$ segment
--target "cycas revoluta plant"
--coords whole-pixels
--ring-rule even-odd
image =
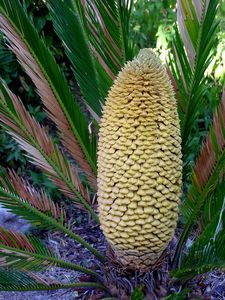
[[[46,4],[50,12],[55,30],[63,44],[82,94],[84,103],[90,113],[92,120],[81,109],[54,58],[35,28],[19,0],[3,0],[0,4],[0,28],[10,48],[34,83],[49,117],[56,125],[62,143],[57,144],[44,127],[29,114],[20,99],[16,97],[1,80],[0,119],[2,127],[15,139],[33,164],[46,174],[71,203],[91,215],[94,221],[99,225],[99,218],[92,200],[97,190],[97,153],[98,129],[100,133],[98,160],[98,185],[99,209],[101,225],[110,245],[105,253],[101,253],[69,228],[66,221],[66,212],[61,205],[54,203],[43,190],[37,191],[28,183],[10,170],[1,173],[0,201],[3,206],[29,221],[33,226],[63,233],[90,251],[101,264],[95,270],[70,262],[62,260],[38,239],[29,235],[0,229],[0,290],[18,290],[53,289],[79,287],[104,290],[103,297],[130,298],[133,290],[133,299],[138,299],[148,294],[159,298],[170,293],[169,279],[159,275],[161,266],[167,260],[172,276],[179,281],[178,286],[184,288],[188,280],[204,272],[225,267],[224,237],[225,197],[223,181],[225,169],[225,92],[212,118],[212,123],[191,173],[188,158],[191,150],[189,146],[200,114],[204,112],[204,97],[207,90],[205,71],[213,56],[212,48],[218,23],[214,20],[219,0],[198,1],[186,0],[177,0],[178,27],[175,32],[167,73],[151,50],[144,50],[135,58],[134,48],[129,38],[129,20],[132,8],[132,1],[125,0],[95,1],[48,0]],[[43,270],[51,266],[57,266],[87,274],[91,282],[49,283],[32,272]],[[181,149],[183,154],[183,177],[184,187],[181,208],[182,231],[175,250],[165,249],[173,234],[177,222],[178,204],[181,199]],[[197,223],[199,235],[187,253],[183,254],[183,249],[191,230]],[[164,284],[166,292],[159,294],[155,285]],[[178,114],[169,78],[173,85],[177,102]],[[179,299],[184,299],[189,291],[185,288]],[[170,294],[167,299],[178,299],[179,295]],[[89,121],[95,126],[91,131]]]

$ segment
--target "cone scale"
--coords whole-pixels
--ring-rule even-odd
[[[100,126],[98,152],[98,192],[99,214],[101,227],[114,252],[116,258],[125,268],[146,271],[155,263],[167,246],[174,233],[178,217],[178,205],[181,197],[182,173],[181,143],[179,122],[175,98],[169,78],[159,59],[150,49],[143,49],[133,61],[127,63],[116,79],[107,97]]]

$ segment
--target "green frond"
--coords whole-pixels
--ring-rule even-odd
[[[64,221],[63,218],[58,219],[54,219],[51,214],[50,216],[47,211],[41,211],[32,204],[32,200],[25,199],[20,197],[4,174],[1,174],[0,191],[0,202],[2,206],[6,208],[13,213],[17,215],[22,217],[28,221],[34,226],[49,229],[47,230],[59,231],[67,235],[78,243],[79,243],[87,249],[99,259],[104,261],[104,257],[94,248],[90,244],[85,241],[78,235],[74,233],[64,225]]]
[[[8,269],[9,268],[0,268],[0,290],[10,291],[15,290],[24,290],[22,289],[26,287],[25,286],[33,287],[34,290],[36,285],[38,284],[36,280],[27,274],[20,271]]]
[[[3,0],[0,4],[0,29],[6,37],[10,48],[15,54],[18,60],[34,83],[51,119],[56,123],[58,129],[61,134],[62,140],[65,146],[77,162],[81,169],[85,172],[90,183],[95,190],[96,184],[96,138],[94,134],[90,135],[88,130],[88,126],[84,115],[81,111],[79,106],[72,96],[64,76],[57,65],[55,60],[50,51],[45,44],[44,40],[39,37],[34,25],[26,13],[18,0]]]
[[[224,210],[224,206],[225,188],[225,176],[223,179],[219,178],[218,179],[216,183],[216,189],[212,191],[212,195],[208,197],[203,209],[202,216],[199,222],[199,229],[204,230],[213,219]]]
[[[180,98],[178,102],[178,107],[181,124],[184,159],[188,154],[188,142],[194,125],[200,111],[202,111],[203,105],[203,97],[208,87],[205,84],[205,78],[204,74],[212,59],[213,55],[212,49],[215,42],[216,35],[215,34],[219,23],[215,19],[219,0],[213,0],[205,1],[194,2],[191,0],[179,0],[177,3],[177,10],[178,28],[175,29],[175,34],[173,42],[172,54],[170,57],[170,62],[171,70],[178,86]]]
[[[114,0],[106,1],[96,0],[92,1],[70,0],[66,2],[62,0],[56,1],[51,0],[46,2],[51,14],[56,32],[63,42],[67,54],[74,68],[74,73],[83,95],[88,105],[98,116],[101,116],[102,105],[113,80],[123,65],[125,61],[132,58],[133,54],[128,41],[128,37],[129,19],[133,1],[123,0]]]
[[[205,200],[210,191],[215,188],[219,177],[224,176],[225,171],[224,167],[225,163],[225,93],[223,93],[222,100],[220,105],[214,114],[213,122],[210,128],[209,133],[204,143],[200,152],[197,160],[191,177],[192,181],[187,198],[184,202],[182,208],[182,214],[185,224],[189,223],[193,215],[195,216],[199,213],[200,209],[205,202]]]
[[[0,290],[3,291],[22,291],[45,290],[51,290],[71,288],[97,288],[104,289],[104,288],[100,283],[94,282],[86,282],[64,283],[66,284],[58,283],[49,283],[38,276],[31,273],[20,272],[15,270],[7,269],[0,268]]]
[[[55,264],[53,262],[55,258],[56,258],[54,254],[41,243],[40,240],[34,237],[30,237],[20,233],[10,231],[0,228],[0,267],[7,267],[14,268],[19,270],[36,271],[41,271]]]
[[[27,201],[34,207],[40,211],[45,213],[49,215],[53,218],[59,220],[63,222],[66,220],[66,215],[65,210],[56,203],[53,202],[41,188],[38,192],[27,182],[15,173],[16,172],[9,169],[7,171],[7,178],[4,179],[7,180],[7,184],[5,185],[6,189],[10,183],[11,189],[11,191],[16,191],[20,197],[26,200]],[[1,182],[4,184],[4,181]]]
[[[212,194],[210,198],[215,203],[217,203],[217,206],[221,206],[220,208],[214,215],[197,240],[193,244],[189,250],[187,255],[183,255],[180,267],[177,271],[173,272],[174,277],[180,279],[184,280],[188,280],[200,274],[205,273],[217,269],[224,271],[225,269],[225,253],[224,249],[225,239],[225,196],[224,181],[217,186],[217,192]]]
[[[187,196],[182,204],[181,211],[182,217],[184,224],[184,229],[179,240],[179,241],[174,260],[175,266],[178,262],[180,253],[183,246],[188,237],[189,232],[196,222],[207,202],[207,197],[216,187],[218,182],[218,178],[223,178],[225,171],[225,97],[225,93],[223,93],[222,100],[220,105],[214,114],[213,122],[210,128],[210,131],[203,145],[196,163],[191,176],[191,184]]]
[[[64,194],[76,203],[81,204],[90,212],[94,219],[98,222],[98,217],[92,208],[89,203],[89,196],[86,190],[80,180],[77,171],[56,144],[53,139],[51,139],[46,131],[26,110],[22,102],[0,81],[0,121],[2,125],[6,130],[19,144],[28,154],[30,161],[40,168],[59,188]]]
[[[7,229],[0,228],[0,267],[7,267],[25,271],[41,271],[53,266],[74,270],[90,275],[94,277],[98,278],[98,274],[91,270],[70,262],[64,261],[59,258],[49,249],[37,238],[32,236],[5,230]]]

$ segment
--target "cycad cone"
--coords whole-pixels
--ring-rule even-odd
[[[102,117],[99,135],[98,160],[98,198],[101,227],[119,262],[128,268],[147,271],[150,267],[160,256],[173,236],[178,216],[178,206],[181,195],[182,175],[181,143],[180,132],[176,103],[170,81],[166,72],[159,59],[150,49],[143,49],[133,61],[127,63],[116,79],[108,95]]]

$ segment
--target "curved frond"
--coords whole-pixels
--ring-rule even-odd
[[[32,206],[36,208],[40,211],[49,214],[51,214],[52,217],[56,219],[60,219],[64,220],[65,223],[66,219],[66,214],[64,210],[58,204],[53,202],[47,195],[44,190],[40,189],[41,190],[37,192],[31,185],[19,176],[12,170],[8,170],[7,174],[7,178],[13,190],[17,192],[19,196],[29,202]]]
[[[95,220],[98,221],[98,218],[96,214],[89,204],[89,196],[86,190],[80,181],[78,173],[53,140],[48,135],[44,128],[27,112],[22,102],[4,85],[0,81],[0,121],[10,135],[18,142],[22,149],[23,149],[27,152],[31,162],[37,166],[48,175],[48,176],[60,189],[64,194],[75,202],[80,203],[90,212]]]
[[[88,243],[84,240],[78,235],[72,232],[64,223],[64,213],[60,213],[60,220],[58,217],[57,219],[53,218],[55,211],[49,211],[49,209],[53,210],[54,204],[51,204],[50,198],[47,203],[47,207],[43,209],[43,205],[46,205],[45,201],[39,200],[39,203],[41,203],[42,211],[36,208],[37,202],[33,199],[31,199],[32,195],[38,194],[34,189],[31,193],[29,198],[23,198],[19,196],[20,191],[16,191],[6,176],[2,172],[0,183],[0,202],[2,205],[4,207],[17,215],[22,217],[28,221],[33,225],[37,227],[44,228],[50,230],[59,231],[67,235],[74,240],[79,243],[87,249],[99,259],[104,261],[104,257],[94,248]],[[29,197],[27,193],[25,193],[25,197]],[[23,190],[27,191],[30,190],[26,188]]]
[[[190,187],[188,195],[182,206],[182,213],[183,219],[186,224],[193,220],[192,218],[197,216],[209,192],[214,189],[218,179],[224,175],[225,171],[225,103],[225,92],[223,92],[222,99],[221,103],[218,109],[214,114],[213,121],[208,135],[205,142],[202,147],[191,177],[192,179],[192,183]]]
[[[219,0],[205,0],[201,1],[183,0],[177,0],[177,12],[178,26],[175,30],[172,52],[173,59],[170,57],[170,64],[172,72],[178,86],[180,98],[178,102],[178,107],[181,123],[183,150],[184,155],[187,155],[187,144],[190,137],[191,131],[195,122],[199,112],[203,106],[203,97],[207,87],[205,84],[205,78],[204,74],[212,59],[213,55],[213,51],[211,51],[215,41],[218,23],[215,19]]]
[[[222,204],[221,209],[215,214],[197,240],[194,242],[187,255],[183,255],[182,259],[181,264],[178,270],[173,273],[174,277],[184,280],[188,280],[198,275],[217,269],[224,271],[225,269],[225,253],[224,249],[225,239],[225,198],[224,187],[221,188],[221,183],[217,188],[222,190],[218,193],[217,191],[216,195],[211,196],[211,199],[217,197],[216,202],[221,202]],[[225,185],[223,180],[222,185]]]
[[[65,211],[47,197],[44,191],[38,192],[32,187],[28,183],[28,185],[15,174],[11,171],[7,174],[1,173],[0,184],[0,201],[3,206],[11,211],[16,214],[26,219],[35,226],[39,226],[45,228],[52,228],[50,223],[54,224],[54,220],[58,220],[59,224],[63,224],[65,220]],[[15,182],[16,179],[19,182]]]
[[[74,270],[90,275],[94,277],[98,277],[98,274],[91,270],[80,266],[70,262],[64,261],[59,258],[42,243],[38,238],[23,234],[6,230],[0,227],[0,267],[7,267],[14,268],[18,270],[35,271],[41,271],[53,266]]]
[[[92,138],[89,134],[85,116],[81,111],[78,104],[74,101],[64,77],[56,63],[54,58],[42,39],[38,35],[37,31],[20,4],[18,0],[5,0],[0,2],[0,29],[6,37],[10,48],[15,54],[20,63],[23,67],[34,83],[41,98],[47,110],[49,116],[57,126],[62,138],[63,143],[81,168],[86,174],[92,187],[96,190],[96,144],[95,137]]]
[[[223,178],[225,171],[225,93],[223,92],[221,103],[214,115],[213,122],[210,128],[210,131],[202,148],[191,176],[191,183],[188,194],[181,208],[182,217],[184,222],[184,229],[180,238],[176,252],[174,262],[178,263],[178,257],[181,253],[181,249],[186,240],[191,229],[195,223],[203,208],[206,203],[206,200],[210,192],[215,189],[219,178]]]

